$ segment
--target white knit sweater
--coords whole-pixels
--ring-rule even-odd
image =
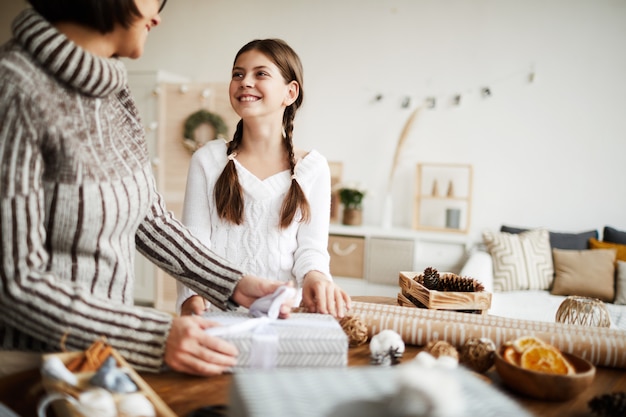
[[[160,370],[172,318],[168,313],[133,306],[135,245],[147,257],[220,307],[225,307],[241,275],[240,271],[205,247],[165,210],[162,199],[156,191],[140,121],[126,85],[126,71],[120,60],[97,57],[78,47],[32,10],[25,10],[13,23],[13,40],[0,48],[0,228],[3,243],[0,253],[0,349],[34,351],[83,350],[102,335],[133,365],[140,369]]]
[[[330,214],[330,172],[327,160],[318,152],[314,150],[298,161],[295,170],[296,177],[308,200],[311,211],[310,223],[300,222],[298,215],[287,229],[279,229],[279,216],[282,203],[291,183],[290,171],[283,171],[261,181],[235,159],[239,181],[244,193],[244,222],[240,225],[235,225],[218,218],[213,191],[215,184],[227,161],[226,144],[221,139],[210,142],[194,153],[189,168],[182,220],[185,225],[204,243],[212,248],[216,253],[233,261],[247,272],[267,278],[294,282],[301,285],[303,278],[309,271],[318,270],[332,280],[329,269],[330,258],[327,250]],[[179,283],[177,306],[179,310],[182,302],[195,293]]]

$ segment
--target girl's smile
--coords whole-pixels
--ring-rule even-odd
[[[229,91],[233,109],[244,119],[251,117],[268,116],[272,115],[278,122],[282,124],[282,115],[285,108],[293,102],[297,96],[298,88],[296,82],[287,82],[274,62],[262,53],[256,50],[250,50],[240,55],[237,59],[233,68]]]

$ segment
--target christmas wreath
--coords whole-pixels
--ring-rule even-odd
[[[203,124],[208,124],[214,129],[215,137],[211,139],[225,138],[227,131],[227,126],[222,117],[217,114],[204,110],[199,110],[188,116],[184,123],[183,132],[183,143],[192,153],[206,143],[198,141],[195,136],[197,128]]]

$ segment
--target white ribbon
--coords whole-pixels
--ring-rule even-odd
[[[268,369],[275,368],[278,361],[279,335],[275,328],[270,325],[266,325],[256,329],[253,331],[251,349],[250,347],[249,367],[257,369]]]
[[[210,328],[205,331],[210,335],[215,336],[222,336],[244,332],[253,330],[278,319],[280,308],[284,302],[290,298],[295,298],[294,305],[299,302],[299,298],[301,298],[301,290],[297,290],[293,287],[281,286],[272,294],[259,298],[251,305],[249,310],[251,315],[256,318],[243,321],[239,318],[230,317],[210,318],[215,321],[219,322],[223,326]]]
[[[301,295],[301,290],[296,290],[295,288],[287,286],[280,286],[273,294],[257,299],[250,307],[250,314],[255,317],[261,317],[266,316],[272,319],[277,319],[280,312],[280,308],[285,301],[289,299],[294,299],[292,306],[295,307],[300,303]]]

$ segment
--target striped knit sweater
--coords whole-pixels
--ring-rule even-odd
[[[161,196],[156,191],[143,134],[135,106],[126,85],[126,70],[119,60],[96,57],[77,46],[31,9],[20,14],[13,23],[13,39],[0,48],[0,226],[2,241],[0,256],[0,350],[59,351],[63,346],[69,350],[84,349],[102,335],[132,364],[140,370],[161,370],[165,345],[172,319],[168,313],[133,306],[134,262],[135,248],[169,273],[223,309],[242,274],[232,265],[208,250],[165,210]]]

